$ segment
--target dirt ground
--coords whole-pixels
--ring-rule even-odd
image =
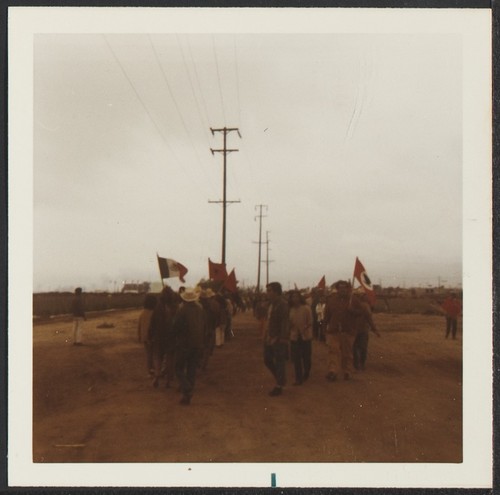
[[[238,315],[233,319],[235,338],[214,352],[206,371],[199,373],[192,402],[189,407],[179,405],[180,395],[175,388],[153,388],[146,367],[145,352],[136,335],[137,309],[91,317],[85,322],[83,347],[72,346],[72,322],[61,320],[34,326],[33,427],[33,462],[438,462],[457,463],[462,461],[462,340],[444,340],[444,318],[435,316],[376,314],[375,319],[382,334],[381,339],[371,334],[366,372],[357,372],[352,380],[330,383],[325,380],[327,349],[322,342],[313,342],[313,365],[310,379],[302,387],[287,386],[281,397],[267,396],[274,383],[262,360],[262,346],[255,321],[250,312]],[[288,362],[287,375],[290,384],[294,381],[292,366]],[[113,324],[115,328],[96,328],[104,322]]]

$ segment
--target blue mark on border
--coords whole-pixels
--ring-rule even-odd
[[[271,487],[276,487],[276,475],[275,473],[271,473]]]

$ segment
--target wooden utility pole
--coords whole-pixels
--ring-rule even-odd
[[[254,217],[255,221],[258,217],[259,219],[259,238],[258,245],[259,243],[258,258],[258,265],[257,286],[257,292],[260,292],[260,286],[261,264],[261,256],[262,234],[262,218],[266,216],[262,214],[262,208],[266,208],[267,211],[267,205],[260,204],[255,206],[256,209],[259,208],[259,215]]]
[[[240,151],[236,149],[227,149],[227,134],[233,131],[237,132],[241,139],[241,135],[238,128],[225,128],[217,129],[210,128],[213,136],[217,132],[223,132],[223,149],[214,149],[210,148],[212,155],[217,152],[219,153],[223,153],[223,197],[222,201],[209,201],[209,203],[223,203],[222,248],[222,263],[225,264],[226,256],[226,205],[229,203],[237,203],[241,201],[227,201],[226,196],[226,182],[227,170],[226,172],[227,160],[226,158],[228,153]]]
[[[270,260],[269,257],[269,245],[270,241],[269,240],[268,235],[270,231],[266,231],[266,241],[262,243],[266,244],[266,260],[262,261],[267,264],[266,265],[266,287],[269,283],[269,263],[273,262],[275,260]]]

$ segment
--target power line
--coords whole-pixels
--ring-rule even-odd
[[[172,100],[176,109],[184,129],[193,148],[200,168],[210,184],[214,189],[214,187],[209,176],[206,172],[202,164],[197,150],[187,126],[179,106],[173,93],[173,91],[168,81],[168,79],[161,63],[156,49],[153,43],[150,35],[148,33],[148,38],[150,42],[152,49],[161,72],[169,93]]]
[[[165,143],[169,146],[166,140],[158,126],[138,92],[135,87],[125,70],[111,46],[105,35],[102,35],[113,56],[122,71],[123,74],[129,83],[139,101],[140,101],[143,107],[157,131],[160,136]],[[173,150],[169,147],[170,150],[175,157]]]
[[[240,89],[239,78],[238,63],[237,54],[236,41],[233,35],[234,58],[235,62],[236,85],[237,94],[238,116],[239,124],[241,127],[241,114],[240,95]]]
[[[171,146],[164,136],[143,100],[134,85],[117,56],[109,42],[106,37],[106,35],[102,35],[107,45],[115,60],[119,66],[123,74],[129,83],[137,98],[140,102],[160,136],[172,155],[179,165],[189,181],[193,183],[193,179],[188,174],[185,167],[183,167],[181,162]],[[198,188],[202,191],[198,183]]]
[[[226,121],[226,116],[225,112],[223,96],[222,91],[221,81],[218,62],[216,50],[215,45],[215,38],[213,34],[212,37],[212,43],[215,61],[216,63],[217,78],[218,78],[219,91],[221,102],[221,106],[223,114],[223,119],[225,123]]]
[[[203,117],[201,109],[199,105],[198,99],[195,92],[193,83],[190,72],[188,67],[183,48],[178,35],[176,33],[176,39],[179,47],[186,72],[187,73],[191,89],[196,106],[197,110],[203,130],[205,136],[208,144],[210,143],[209,135],[207,129],[210,125],[210,121],[206,120],[206,126],[203,121]],[[192,64],[195,65],[194,61],[191,56]]]

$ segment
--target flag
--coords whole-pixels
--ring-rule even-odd
[[[354,269],[354,278],[356,278],[363,288],[368,298],[369,302],[373,305],[375,301],[375,292],[370,279],[367,274],[365,269],[363,265],[360,261],[357,256]]]
[[[325,290],[326,288],[326,280],[324,274],[323,276],[319,282],[318,281],[317,288]]]
[[[224,283],[223,287],[229,290],[230,292],[235,293],[237,292],[237,282],[235,273],[234,269],[233,269],[228,276],[224,282]]]
[[[157,255],[160,273],[162,279],[167,278],[178,277],[181,282],[185,283],[184,275],[188,272],[188,269],[180,263],[172,259],[164,258],[160,257]]]
[[[212,262],[209,257],[208,261],[209,265],[209,279],[217,281],[225,281],[228,276],[226,269],[226,265],[223,263],[216,263]]]

